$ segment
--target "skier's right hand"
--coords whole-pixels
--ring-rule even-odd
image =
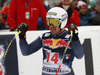
[[[21,39],[25,39],[26,38],[25,35],[29,28],[29,24],[28,26],[27,24],[23,22],[24,23],[20,23],[22,24],[18,25],[17,29],[19,33],[20,30],[21,32],[19,35],[20,40]]]

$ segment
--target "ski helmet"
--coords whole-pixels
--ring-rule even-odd
[[[63,8],[60,8],[60,7],[54,7],[52,8],[47,12],[46,19],[59,19],[59,21],[60,22],[59,25],[62,30],[65,27],[68,19],[68,15],[67,12]],[[48,23],[48,22],[47,23]],[[50,23],[49,23],[50,24]],[[48,24],[47,25],[48,25]]]

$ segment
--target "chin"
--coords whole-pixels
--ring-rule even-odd
[[[53,34],[56,34],[52,32],[50,32]]]
[[[57,34],[55,32],[51,32],[53,34]]]

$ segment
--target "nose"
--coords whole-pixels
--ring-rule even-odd
[[[52,25],[51,23],[49,27],[54,27],[53,23]]]

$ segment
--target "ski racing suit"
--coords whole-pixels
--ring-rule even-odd
[[[59,66],[60,63],[65,49],[68,44],[68,40],[69,41],[71,37],[70,33],[66,30],[63,31],[63,32],[58,35],[55,35],[50,32],[47,32],[43,34],[44,35],[38,37],[36,40],[29,44],[27,42],[25,39],[20,39],[20,45],[21,51],[23,55],[29,55],[35,52],[41,48],[42,46],[43,48],[42,47],[43,51],[43,64],[42,75],[55,75]],[[58,73],[58,75],[70,75],[71,73],[71,68],[72,62],[74,58],[75,57],[79,59],[81,59],[83,57],[84,53],[84,51],[82,45],[81,45],[79,40],[75,41],[71,41],[70,45],[69,45],[63,60],[62,64]]]

